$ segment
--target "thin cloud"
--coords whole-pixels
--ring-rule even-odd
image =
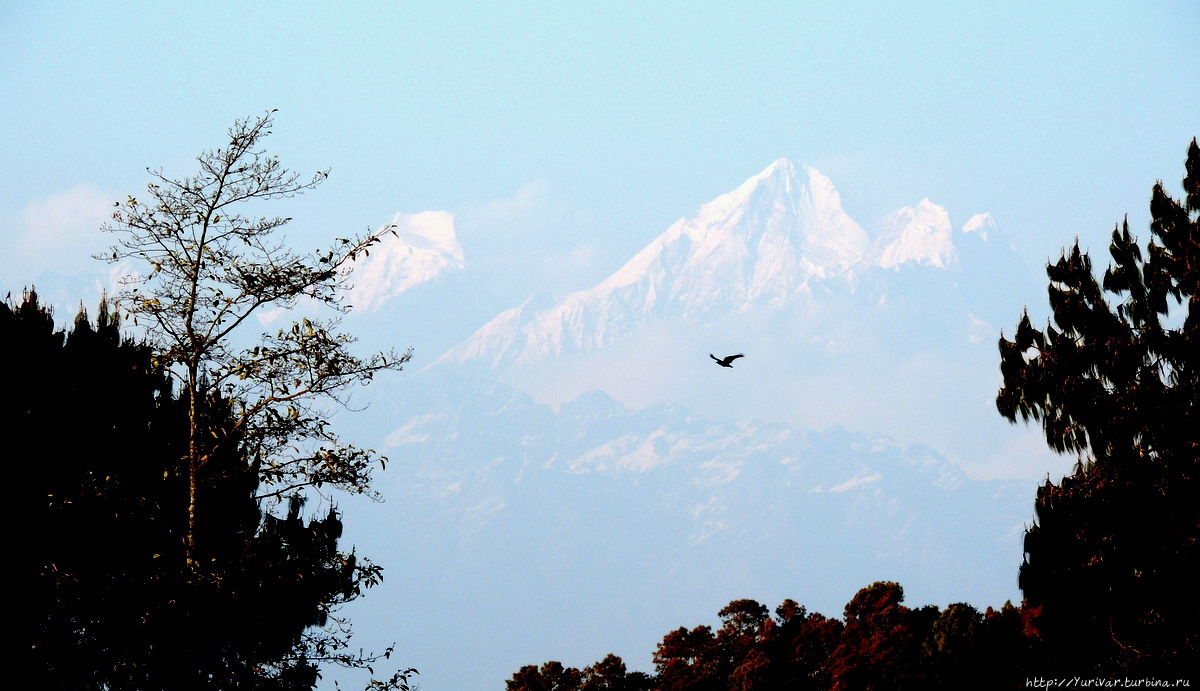
[[[547,181],[540,179],[534,179],[521,185],[511,197],[493,200],[487,203],[475,221],[480,222],[503,223],[525,223],[528,219],[528,215],[544,209],[547,204],[550,186]]]
[[[110,242],[100,230],[101,225],[110,218],[114,196],[104,193],[91,183],[83,183],[65,191],[30,202],[20,213],[14,253],[21,260],[24,270],[31,275],[45,271],[69,274],[92,268],[100,268],[91,255],[102,250]]]

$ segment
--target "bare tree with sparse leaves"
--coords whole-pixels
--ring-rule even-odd
[[[185,549],[189,568],[194,568],[196,477],[208,459],[198,412],[204,398],[218,394],[234,402],[239,435],[263,482],[262,500],[279,499],[307,488],[334,487],[348,492],[371,494],[371,470],[387,460],[372,450],[343,444],[329,427],[328,416],[332,406],[345,403],[350,386],[367,382],[382,370],[401,370],[412,352],[380,352],[363,359],[349,352],[353,338],[338,331],[339,319],[300,318],[244,347],[237,345],[258,315],[270,308],[293,308],[304,300],[343,313],[350,308],[342,302],[352,264],[393,227],[334,241],[329,249],[301,255],[286,247],[279,232],[291,218],[257,215],[257,203],[293,197],[316,187],[328,177],[325,170],[306,179],[263,150],[261,141],[270,134],[274,110],[233,124],[226,146],[199,155],[197,174],[175,180],[154,169],[145,201],[131,196],[116,207],[104,230],[120,234],[119,242],[100,258],[116,263],[129,258],[143,262],[148,272],[123,278],[115,302],[147,331],[165,364],[179,381],[181,396],[189,402],[189,515]]]

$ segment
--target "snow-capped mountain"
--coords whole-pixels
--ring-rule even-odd
[[[977,233],[985,243],[988,239],[988,233],[994,231],[996,226],[995,221],[989,213],[983,213],[972,216],[962,227],[962,232],[967,234],[972,233]]]
[[[371,255],[362,257],[352,268],[351,279],[354,286],[348,295],[348,302],[357,309],[370,311],[419,284],[430,281],[447,272],[462,269],[466,264],[463,249],[456,235],[453,215],[443,211],[428,211],[415,214],[397,213],[390,224],[396,235],[385,234],[382,241],[371,249]]]
[[[555,304],[542,306],[529,302],[501,314],[443,357],[443,361],[461,361],[482,358],[497,364],[506,361],[531,361],[569,349],[591,349],[614,342],[648,316],[666,314],[690,316],[776,306],[801,298],[812,280],[848,279],[867,256],[870,246],[866,232],[842,210],[840,199],[830,180],[808,166],[801,175],[787,159],[779,159],[736,189],[702,206],[692,218],[680,219],[597,287],[572,293]]]
[[[996,295],[1012,288],[1011,246],[988,214],[977,214],[956,230],[948,211],[927,200],[891,213],[869,232],[848,216],[831,181],[814,169],[781,160],[675,223],[599,284],[561,297],[535,296],[493,318],[430,367],[370,389],[367,411],[353,417],[363,437],[393,460],[380,488],[398,509],[365,521],[356,543],[369,553],[402,548],[404,558],[388,576],[398,600],[355,616],[356,623],[392,627],[414,592],[433,616],[409,616],[420,637],[409,640],[407,653],[431,669],[459,670],[462,649],[474,651],[474,665],[500,679],[522,665],[557,659],[586,663],[611,650],[637,669],[650,670],[650,653],[665,631],[698,623],[734,598],[753,597],[772,604],[790,596],[830,615],[872,580],[899,580],[914,602],[968,601],[985,607],[1015,596],[1021,529],[1030,516],[1034,479],[987,480],[972,471],[1007,469],[1041,443],[1021,447],[995,410],[997,325],[1019,317],[1020,304]],[[459,308],[473,281],[469,268],[394,302],[395,323],[408,324],[400,308],[439,299],[434,319],[453,320],[454,342],[493,312],[468,320]],[[715,367],[707,355],[743,352],[734,369]],[[445,682],[447,688],[477,687],[463,678]]]
[[[910,262],[942,268],[947,268],[956,262],[957,256],[952,237],[952,227],[947,211],[925,198],[914,207],[904,207],[889,214],[883,221],[884,230],[875,243],[874,264],[885,269],[897,269],[902,265]]]
[[[497,316],[444,356],[438,362],[484,361],[494,366],[532,362],[565,352],[593,350],[622,340],[654,317],[673,317],[700,323],[721,315],[810,306],[815,292],[854,293],[868,273],[910,265],[943,269],[955,265],[957,257],[948,213],[927,199],[888,216],[876,241],[843,210],[840,197],[830,180],[815,169],[779,159],[735,189],[702,206],[691,218],[681,218],[603,282],[557,301],[530,300]],[[982,215],[973,220],[972,230],[985,224]]]

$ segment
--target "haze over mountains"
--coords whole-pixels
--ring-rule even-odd
[[[878,579],[899,580],[913,604],[967,601],[982,608],[1015,597],[1022,528],[1031,520],[1033,487],[1049,468],[1066,468],[1070,460],[1052,458],[1037,432],[1007,425],[995,411],[999,329],[1015,325],[1025,304],[1044,300],[1039,267],[1022,262],[1000,223],[976,209],[961,217],[925,198],[864,227],[846,213],[834,184],[817,170],[781,159],[662,231],[647,228],[645,246],[601,281],[558,295],[540,293],[507,307],[497,304],[495,287],[528,268],[471,255],[480,238],[460,233],[454,215],[439,211],[395,215],[396,232],[355,267],[346,331],[360,338],[362,349],[417,347],[409,372],[381,379],[355,395],[355,409],[335,420],[347,440],[380,450],[392,460],[376,484],[388,501],[380,505],[338,500],[346,515],[346,542],[387,568],[385,583],[347,613],[368,648],[396,641],[403,664],[420,668],[426,689],[495,689],[520,666],[555,659],[580,668],[613,652],[647,671],[655,644],[669,630],[706,623],[728,601],[750,596],[772,607],[787,597],[833,617],[858,589]],[[107,279],[93,276],[39,276],[36,287],[66,314]],[[717,367],[708,356],[745,352],[732,369]]]
[[[1015,323],[1023,305],[1039,292],[1036,270],[1022,264],[1005,234],[986,213],[974,214],[956,231],[946,210],[926,199],[887,215],[873,237],[845,213],[832,182],[813,168],[781,160],[672,225],[605,280],[560,297],[537,293],[470,331],[472,289],[479,285],[461,253],[442,265],[449,273],[425,272],[436,288],[396,297],[395,320],[421,327],[430,316],[438,333],[471,333],[443,354],[419,353],[420,366],[468,368],[479,376],[511,384],[541,402],[558,405],[597,388],[635,409],[656,402],[681,402],[696,412],[782,421],[819,429],[834,424],[933,444],[979,476],[1021,476],[1038,464],[1013,465],[1011,458],[984,458],[962,433],[963,426],[981,427],[993,437],[990,453],[1021,438],[993,412],[992,398],[999,383],[995,343],[1002,325]],[[708,352],[747,352],[736,378],[713,379]],[[371,287],[371,310],[400,292]],[[372,287],[373,258],[354,280]],[[457,247],[452,221],[444,219],[439,232]],[[393,265],[409,256],[407,248],[381,260]],[[1027,434],[1020,443],[1032,447]]]
[[[753,597],[773,607],[786,596],[833,616],[858,588],[880,579],[901,581],[913,603],[967,601],[984,608],[1015,597],[1021,530],[1031,518],[1034,479],[1049,466],[1036,434],[1009,426],[995,413],[996,339],[1038,289],[998,225],[983,212],[955,228],[947,211],[926,199],[886,216],[871,234],[846,214],[832,182],[814,169],[781,160],[669,227],[604,281],[560,297],[537,295],[476,326],[453,307],[471,303],[472,267],[448,215],[412,216],[423,223],[366,263],[353,276],[366,307],[348,326],[369,344],[433,325],[465,337],[419,370],[375,383],[363,398],[371,407],[340,420],[348,437],[384,451],[393,461],[379,483],[389,503],[348,517],[349,538],[389,568],[387,584],[354,619],[365,633],[399,642],[429,688],[498,688],[518,666],[555,659],[581,667],[612,651],[645,670],[656,640],[679,625],[696,626],[733,598]],[[708,353],[746,352],[733,369],[715,367]],[[397,616],[415,637],[394,634]]]

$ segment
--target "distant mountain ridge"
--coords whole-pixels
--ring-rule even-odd
[[[676,404],[662,404],[632,411],[601,391],[591,391],[554,410],[507,386],[429,372],[419,375],[426,398],[393,411],[393,418],[404,421],[384,440],[389,452],[405,458],[408,472],[401,491],[407,503],[431,503],[425,516],[449,509],[447,530],[464,539],[520,513],[520,505],[533,502],[541,512],[568,513],[590,506],[601,516],[618,509],[613,497],[589,497],[587,485],[567,478],[597,477],[596,482],[617,483],[647,525],[672,526],[668,543],[709,540],[730,551],[741,534],[772,536],[788,532],[793,545],[815,548],[826,535],[806,529],[819,524],[865,546],[854,559],[858,569],[886,563],[901,569],[918,569],[929,548],[947,553],[964,576],[980,568],[969,558],[974,544],[987,544],[997,564],[1013,564],[1017,535],[1029,516],[1026,482],[973,481],[933,449],[834,427],[820,432],[752,420],[733,422],[699,416]],[[966,531],[940,517],[972,515],[977,531]],[[583,543],[595,542],[607,528],[600,524],[577,529],[594,535]],[[563,492],[541,495],[541,491],[562,486]],[[580,535],[562,536],[576,544]]]
[[[597,649],[622,655],[635,669],[651,670],[648,652],[665,629],[699,621],[704,607],[744,596],[775,602],[795,594],[816,611],[831,611],[860,587],[877,580],[899,580],[915,602],[968,602],[997,606],[1014,593],[1022,527],[1029,521],[1033,482],[974,481],[933,448],[835,427],[815,432],[780,423],[710,418],[669,403],[631,410],[601,391],[590,391],[555,409],[517,390],[453,368],[415,373],[407,385],[420,395],[390,397],[384,418],[393,421],[381,448],[403,469],[382,475],[380,488],[394,507],[356,543],[372,553],[399,539],[406,556],[391,581],[404,598],[413,593],[438,606],[438,616],[419,620],[431,640],[475,640],[504,630],[503,654],[521,660],[595,658]],[[394,623],[397,607],[376,609],[355,619],[377,627]]]

